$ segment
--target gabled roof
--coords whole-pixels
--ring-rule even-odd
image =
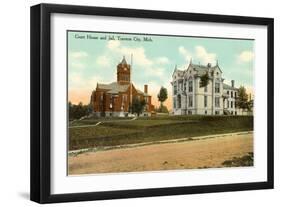
[[[138,89],[136,89],[138,93],[144,95],[145,96],[149,96],[149,94],[145,93]]]
[[[176,64],[173,72],[173,76],[176,72],[177,75],[182,76],[183,76],[184,72],[185,71],[179,70],[178,69]]]
[[[173,76],[175,72],[178,76],[183,77],[185,71],[181,70],[175,69],[173,74]]]
[[[99,89],[108,90],[105,92],[112,94],[118,94],[120,92],[126,92],[130,86],[130,84],[120,84],[117,82],[113,82],[109,84],[103,84],[97,83],[97,88]],[[141,94],[145,96],[150,96],[149,94],[145,93],[138,89],[135,90],[140,94]]]
[[[121,84],[123,85],[116,83],[118,82],[113,82],[109,84],[103,84],[97,83],[97,88],[106,90],[110,90],[109,93],[110,91],[115,92],[123,92],[127,91],[127,90],[129,86],[129,84]]]

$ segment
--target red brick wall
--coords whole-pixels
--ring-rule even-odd
[[[108,94],[106,90],[104,90],[97,88],[95,89],[97,90],[92,93],[92,105],[95,112],[101,112],[110,111],[119,112],[123,110],[121,110],[122,104],[122,96],[125,95],[127,96],[127,100],[124,96],[124,102],[123,100],[124,107],[123,111],[127,112],[129,111],[130,97],[130,87],[127,88],[129,89],[125,92],[119,92],[119,94]],[[141,100],[145,100],[143,94],[138,93],[134,86],[132,86],[132,94],[133,98],[139,96]],[[151,103],[151,96],[147,96],[147,112],[150,112],[154,110],[154,107]],[[111,98],[112,95],[113,101],[112,108],[110,108]]]

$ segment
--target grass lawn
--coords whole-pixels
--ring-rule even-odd
[[[253,130],[253,116],[198,116],[195,115],[191,116],[167,116],[145,117],[141,117],[133,121],[125,118],[119,118],[111,119],[107,118],[91,119],[80,121],[76,121],[76,123],[72,125],[87,125],[94,124],[98,122],[103,122],[99,125],[79,128],[69,128],[69,149],[71,150],[94,147],[112,146],[145,142],[158,141],[172,139],[206,135],[244,131],[249,131]]]

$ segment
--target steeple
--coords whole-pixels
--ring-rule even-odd
[[[122,65],[127,65],[127,63],[124,55],[123,58],[121,62]]]
[[[123,56],[123,58],[119,64],[117,66],[117,82],[120,84],[129,84],[130,82],[131,74],[130,76],[131,70],[131,65],[127,63],[126,58],[125,60],[125,56]]]

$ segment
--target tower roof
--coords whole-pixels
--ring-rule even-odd
[[[127,65],[127,63],[124,55],[123,58],[121,62],[121,64],[126,65]]]

